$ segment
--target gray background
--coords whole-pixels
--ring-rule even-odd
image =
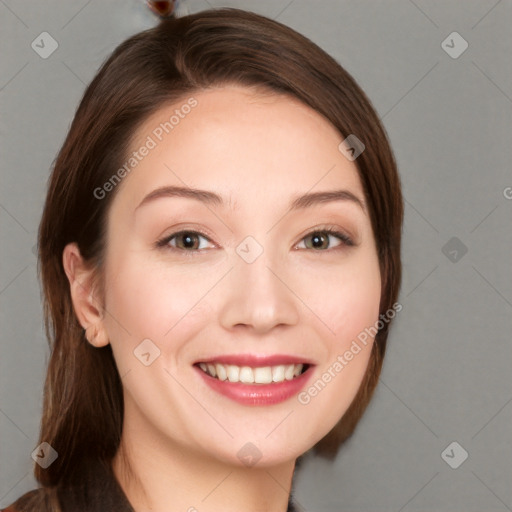
[[[391,333],[381,381],[372,402],[356,432],[333,463],[308,456],[296,479],[297,497],[304,511],[512,511],[512,388],[511,367],[512,285],[511,175],[512,73],[507,56],[512,48],[512,3],[508,0],[441,2],[415,0],[371,1],[192,1],[183,4],[191,12],[222,6],[242,7],[272,17],[305,34],[339,60],[367,92],[387,128],[398,161],[406,204],[403,257],[404,277],[400,300],[403,305]],[[30,455],[37,443],[43,380],[49,351],[43,334],[40,295],[33,250],[50,167],[62,143],[84,88],[113,48],[130,35],[157,23],[141,0],[44,1],[0,0],[1,54],[1,149],[2,183],[0,195],[1,251],[0,294],[1,311],[0,422],[0,507],[36,486]],[[43,30],[49,32],[60,46],[48,59],[42,59],[30,46]],[[469,43],[467,50],[454,60],[440,44],[455,30]],[[444,457],[454,464],[466,450],[468,458],[455,470],[440,455],[454,440],[459,444]],[[453,51],[460,49],[460,40],[447,40]]]

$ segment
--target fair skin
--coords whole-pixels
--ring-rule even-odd
[[[309,449],[335,426],[354,398],[367,367],[372,343],[368,343],[308,404],[298,402],[297,395],[273,405],[242,405],[206,386],[192,364],[217,354],[291,354],[314,361],[308,387],[317,381],[350,346],[360,332],[378,320],[381,283],[378,259],[367,206],[355,165],[337,149],[343,138],[321,115],[294,99],[235,86],[225,86],[191,94],[199,103],[119,184],[108,215],[104,303],[100,306],[93,285],[93,270],[86,268],[75,243],[67,245],[62,258],[70,284],[75,311],[82,326],[98,333],[90,342],[99,347],[110,343],[123,384],[125,411],[121,445],[138,480],[128,480],[120,453],[114,460],[113,469],[135,511],[253,512],[286,510],[296,458]],[[226,199],[223,206],[183,197],[160,197],[137,207],[148,193],[167,184],[211,191]],[[346,199],[315,204],[303,209],[289,210],[290,201],[305,193],[346,190],[362,202]],[[133,151],[139,148],[155,128],[188,99],[160,109],[142,124],[133,142]],[[239,257],[236,248],[250,234],[264,250],[252,264]],[[147,367],[133,355],[137,345],[149,337],[161,354]],[[347,245],[334,235],[324,234],[319,249],[313,248],[312,235],[329,226],[349,235],[355,245]],[[236,454],[248,441],[257,447],[262,458],[250,468]],[[156,241],[183,229],[208,235],[193,235],[193,249],[187,248],[185,236],[175,238],[163,247],[156,247]]]

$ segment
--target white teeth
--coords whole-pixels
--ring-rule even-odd
[[[232,365],[228,365],[226,368],[227,373],[227,377],[230,382],[239,382],[239,378],[240,368],[236,366]]]
[[[240,370],[239,377],[239,381],[245,383],[254,383],[254,375],[253,370],[249,367],[242,367]]]
[[[271,367],[263,367],[261,368],[259,367],[254,369],[254,382],[256,383],[263,384],[267,384],[272,382],[272,371]]]
[[[236,382],[240,382],[248,384],[268,384],[274,382],[282,382],[286,380],[291,380],[301,374],[304,366],[303,364],[296,364],[261,367],[252,368],[247,366],[239,367],[235,365],[226,365],[218,363],[199,363],[200,368],[206,373],[213,377],[215,377],[222,381]]]
[[[216,364],[215,366],[217,375],[216,375],[219,380],[224,381],[227,379],[227,374],[226,370],[224,366],[220,364]]]
[[[272,372],[273,382],[280,382],[284,381],[285,377],[285,366],[281,365],[282,366],[277,366],[272,368]]]
[[[216,377],[216,369],[214,365],[212,364],[207,364],[208,372],[208,373],[214,377]]]
[[[285,379],[288,380],[292,380],[294,376],[295,366],[296,365],[291,364],[286,367],[285,374]]]

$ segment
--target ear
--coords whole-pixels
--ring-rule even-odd
[[[70,293],[75,313],[79,322],[86,331],[88,342],[97,347],[101,347],[107,345],[109,341],[108,335],[104,323],[104,314],[103,306],[100,302],[101,298],[97,296],[95,288],[95,269],[87,266],[82,257],[79,249],[76,243],[70,243],[63,249],[63,267],[70,284]]]

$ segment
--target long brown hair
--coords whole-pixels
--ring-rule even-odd
[[[45,325],[51,351],[44,391],[44,400],[39,442],[47,442],[59,453],[58,457],[46,470],[35,464],[35,477],[46,490],[45,503],[56,503],[57,489],[80,479],[90,461],[110,464],[120,444],[123,416],[122,386],[110,345],[96,349],[87,341],[73,310],[69,284],[62,265],[63,248],[70,242],[76,242],[84,259],[97,271],[100,284],[105,244],[105,222],[115,190],[99,201],[93,191],[104,184],[125,161],[131,138],[144,120],[163,105],[175,102],[201,89],[230,83],[261,87],[293,96],[323,115],[344,137],[355,133],[367,149],[355,160],[366,198],[377,248],[382,280],[380,314],[387,312],[397,299],[401,280],[400,252],[403,205],[397,168],[386,134],[369,100],[350,75],[332,58],[308,39],[280,23],[255,14],[235,9],[222,9],[202,12],[181,18],[164,20],[155,28],[136,34],[118,46],[101,68],[83,95],[66,139],[57,157],[48,185],[47,197],[39,230],[39,269],[44,297]],[[350,436],[368,404],[378,381],[385,352],[390,322],[385,322],[377,335],[366,373],[354,401],[336,426],[312,448],[323,457],[333,458],[342,442]]]

